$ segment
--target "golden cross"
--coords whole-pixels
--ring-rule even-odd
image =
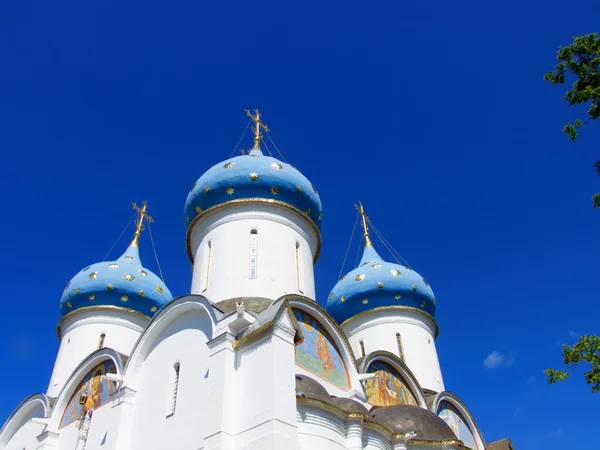
[[[367,223],[369,219],[366,215],[362,204],[359,200],[359,204],[354,206],[355,207],[361,216],[362,220],[362,226],[364,231],[365,243],[365,247],[372,247],[372,244],[370,239],[370,235],[368,231],[368,227]]]
[[[134,234],[134,238],[131,245],[138,246],[138,239],[142,230],[144,229],[143,222],[145,218],[148,223],[154,222],[153,218],[147,214],[146,209],[147,211],[147,202],[143,200],[141,209],[136,203],[132,203],[133,209],[137,210],[139,215],[135,222],[136,226],[136,230]]]
[[[260,117],[260,113],[258,109],[255,109],[255,116],[250,111],[246,109],[245,111],[247,115],[254,121],[255,127],[253,131],[255,135],[254,142],[254,146],[252,150],[259,149],[259,144],[262,136],[261,133],[261,126],[267,133],[269,130],[268,126],[262,122],[261,123]]]

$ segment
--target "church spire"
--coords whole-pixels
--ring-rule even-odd
[[[136,220],[136,230],[134,234],[134,238],[129,246],[138,247],[138,240],[142,230],[144,229],[143,222],[145,218],[148,223],[153,223],[153,218],[147,214],[146,209],[147,211],[147,202],[143,200],[141,209],[136,203],[132,203],[133,209],[137,210],[138,214],[138,218]]]
[[[362,220],[362,225],[364,232],[365,243],[365,247],[372,247],[372,243],[370,239],[370,235],[368,230],[368,226],[367,224],[368,218],[365,213],[364,210],[362,203],[359,201],[358,205],[355,205],[356,208],[361,216]]]
[[[261,132],[261,128],[268,132],[269,130],[266,124],[262,123],[260,117],[260,113],[258,109],[255,109],[255,116],[249,110],[245,110],[247,115],[254,121],[254,126],[253,131],[255,135],[254,142],[254,146],[251,151],[256,150],[260,150],[260,143],[262,136]]]

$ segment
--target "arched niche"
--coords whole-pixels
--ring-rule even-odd
[[[332,317],[315,301],[302,296],[289,295],[280,298],[288,301],[301,330],[303,338],[296,346],[296,364],[312,376],[325,381],[345,392],[352,391],[363,392],[356,370],[356,365],[351,348],[342,330]]]
[[[29,421],[33,418],[48,418],[51,412],[50,401],[46,395],[39,393],[27,397],[14,411],[5,422],[0,432],[0,448],[5,448],[9,443],[15,434]]]
[[[446,391],[445,391],[436,395],[431,403],[431,410],[446,422],[467,448],[474,450],[485,450],[485,445],[481,433],[471,413],[463,402],[454,394]]]
[[[112,400],[110,396],[118,389],[120,383],[108,380],[105,375],[110,372],[121,376],[123,372],[123,364],[120,354],[109,348],[104,348],[96,351],[88,356],[85,360],[80,363],[62,389],[58,396],[53,408],[50,422],[48,426],[49,430],[55,431],[65,427],[77,420],[89,409],[97,409]],[[70,407],[74,418],[72,421],[67,415],[67,423],[62,420]],[[80,396],[85,393],[84,404],[79,404]]]
[[[364,384],[367,398],[367,402],[373,406],[387,406],[405,404],[418,406],[427,409],[427,405],[425,396],[417,380],[408,367],[395,355],[386,351],[376,351],[360,359],[358,369],[359,373],[369,374],[374,373],[375,377],[367,379]]]
[[[137,391],[139,384],[139,375],[146,359],[155,347],[159,344],[161,340],[166,338],[165,333],[178,318],[188,315],[198,315],[206,320],[200,320],[197,325],[207,336],[208,340],[212,339],[218,319],[213,306],[205,297],[197,295],[187,295],[175,299],[163,307],[151,321],[134,346],[125,368],[125,385]]]

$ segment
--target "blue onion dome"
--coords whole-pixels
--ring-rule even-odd
[[[228,159],[217,164],[204,173],[192,186],[185,205],[185,221],[187,229],[187,243],[188,253],[193,262],[193,256],[190,251],[190,231],[197,220],[205,214],[222,206],[231,204],[253,202],[273,203],[288,207],[309,220],[320,238],[322,214],[322,205],[316,189],[306,177],[291,165],[263,154],[257,144],[249,153]]]
[[[150,318],[164,305],[174,298],[163,281],[153,273],[142,266],[139,256],[137,234],[133,241],[122,256],[114,261],[107,261],[96,263],[81,270],[66,286],[60,302],[60,308],[63,316],[73,311],[91,308],[115,307],[135,311]]]
[[[330,293],[326,308],[332,317],[340,324],[359,313],[375,308],[386,307],[407,307],[422,311],[433,317],[435,315],[436,303],[433,291],[425,279],[409,267],[384,261],[377,253],[366,235],[367,241],[359,266],[342,277]]]

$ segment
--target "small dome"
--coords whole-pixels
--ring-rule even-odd
[[[185,206],[185,221],[188,228],[194,223],[195,219],[214,207],[231,202],[243,203],[244,201],[271,202],[277,202],[291,208],[308,218],[320,232],[322,213],[322,205],[316,189],[305,176],[300,173],[297,169],[272,157],[264,156],[260,149],[253,149],[248,154],[231,158],[215,165],[202,175],[193,185],[187,198]]]
[[[395,405],[391,406],[374,408],[371,412],[371,416],[375,422],[379,423],[389,428],[395,433],[401,433],[416,432],[415,439],[422,440],[434,440],[439,441],[454,440],[458,440],[451,428],[440,418],[432,412],[426,409],[413,405]]]
[[[295,378],[296,382],[296,395],[319,400],[329,403],[331,403],[331,399],[326,389],[318,382],[312,378],[302,375],[296,374]]]
[[[409,306],[435,316],[436,301],[432,290],[426,280],[413,270],[402,265],[385,262],[370,244],[365,247],[362,259],[358,267],[347,274],[336,284],[329,296],[326,309],[339,324],[361,312],[378,307],[389,306]]]
[[[67,285],[61,298],[60,307],[63,316],[80,308],[110,306],[132,309],[150,318],[159,309],[173,298],[169,290],[159,277],[141,265],[137,244],[132,243],[121,257],[115,261],[108,261],[97,263],[85,268],[73,277]]]

